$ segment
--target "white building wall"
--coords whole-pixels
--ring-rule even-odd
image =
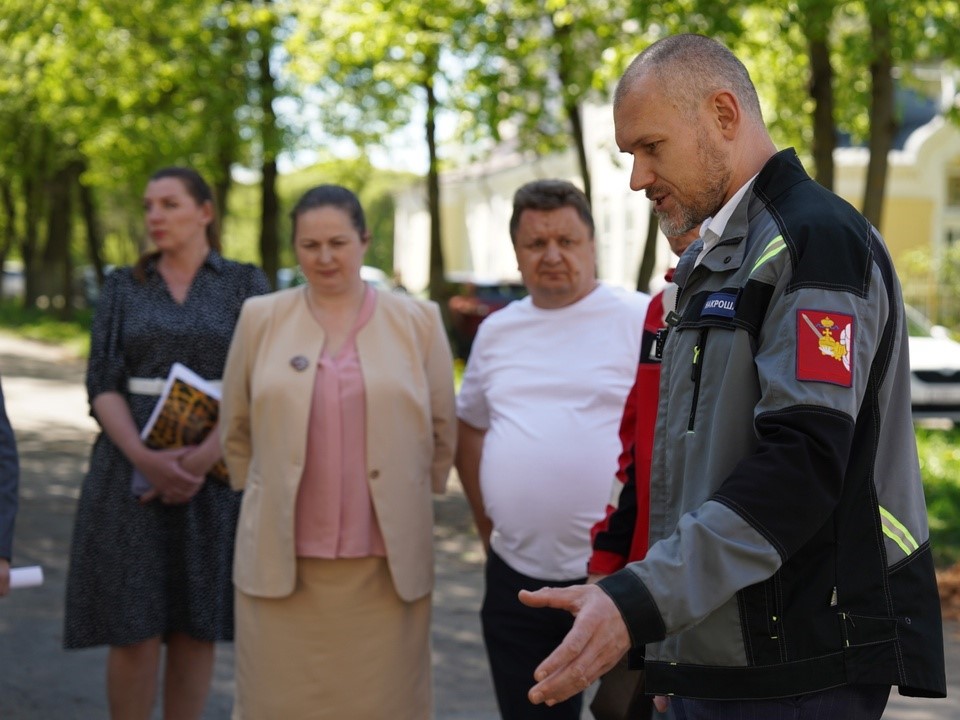
[[[425,187],[421,184],[416,184],[395,195],[394,262],[394,271],[399,273],[405,287],[414,292],[427,288],[429,280],[430,226],[430,218],[426,208]]]
[[[650,203],[642,192],[634,192],[629,188],[631,167],[630,157],[622,153],[616,145],[612,110],[610,105],[588,105],[584,109],[585,142],[589,158],[595,220],[597,224],[598,274],[604,282],[629,288],[636,287],[639,266],[644,252],[649,223]],[[654,270],[651,282],[652,289],[659,289],[665,270],[674,262],[663,234],[658,232]]]

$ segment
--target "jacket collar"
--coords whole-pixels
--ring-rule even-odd
[[[220,275],[224,270],[226,262],[222,256],[217,251],[210,249],[201,266],[201,268],[205,267],[209,268]],[[157,273],[157,265],[158,257],[153,257],[147,263],[145,269],[147,275],[153,275]]]
[[[703,259],[702,266],[711,271],[727,271],[740,267],[748,250],[748,243],[743,242],[746,237],[750,221],[772,201],[797,184],[810,179],[793,148],[787,148],[775,154],[768,160],[755,179],[752,187],[743,197],[734,210],[724,229],[716,248]],[[694,268],[696,259],[703,247],[703,241],[699,239],[690,245],[678,262],[675,278],[677,284],[683,286]]]

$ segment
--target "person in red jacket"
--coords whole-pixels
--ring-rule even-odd
[[[659,393],[660,366],[657,339],[666,315],[675,305],[677,288],[672,282],[673,268],[666,272],[667,286],[651,298],[645,318],[636,378],[627,398],[619,430],[622,448],[606,516],[591,529],[592,550],[587,569],[590,582],[622,569],[627,563],[642,559],[648,548],[649,514],[649,485]],[[626,714],[639,720],[651,717],[652,697],[643,695],[642,677],[639,671],[629,669],[639,665],[640,659],[631,652],[610,674],[610,680],[603,679],[591,707],[597,718],[605,717],[603,706],[611,703],[630,707]],[[698,226],[682,235],[667,238],[672,251],[679,257],[699,235]],[[633,689],[632,699],[620,697],[631,685]],[[633,681],[621,682],[627,674],[634,675]]]
[[[595,524],[591,531],[593,552],[588,562],[588,573],[591,579],[616,572],[629,563],[643,558],[647,551],[649,482],[659,391],[660,364],[656,346],[657,337],[667,313],[672,310],[676,299],[676,286],[672,284],[673,268],[666,273],[667,286],[651,298],[645,318],[640,355],[635,382],[627,398],[619,430],[622,448],[611,497],[605,518]],[[681,235],[667,238],[672,251],[679,257],[698,236],[698,226]]]

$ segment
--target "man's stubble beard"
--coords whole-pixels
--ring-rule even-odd
[[[680,236],[701,223],[708,217],[712,217],[722,206],[732,173],[721,150],[711,143],[705,132],[702,128],[698,135],[698,155],[700,170],[706,184],[702,189],[692,194],[690,202],[675,202],[675,210],[669,215],[659,213],[655,209],[662,232],[668,236]]]

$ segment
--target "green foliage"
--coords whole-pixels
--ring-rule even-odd
[[[358,5],[354,0],[330,0],[320,3],[309,0],[291,0],[290,11],[296,18],[295,27],[284,42],[284,50],[290,56],[290,75],[310,97],[318,99],[316,111],[325,135],[350,139],[359,148],[385,144],[391,134],[412,122],[418,122],[426,105],[428,88],[439,94],[442,104],[453,89],[446,81],[442,64],[465,49],[454,40],[460,36],[459,27],[475,5],[472,0],[366,0]]]
[[[314,186],[327,183],[343,185],[357,193],[365,212],[372,240],[365,262],[390,274],[393,270],[393,240],[394,218],[393,190],[416,179],[412,174],[380,169],[373,166],[363,157],[348,159],[332,159],[280,176],[278,183],[281,211],[280,235],[281,241],[281,266],[293,266],[295,261],[290,241],[291,233],[289,211],[304,192]],[[224,229],[225,253],[230,257],[259,264],[257,241],[259,215],[260,190],[258,185],[237,184],[231,194],[230,209]]]
[[[429,255],[430,297],[440,299],[444,291],[443,245],[441,235],[437,115],[450,106],[450,95],[456,85],[447,81],[447,67],[469,50],[459,43],[464,22],[478,10],[476,0],[364,0],[358,8],[356,0],[329,0],[323,3],[302,0],[293,3],[297,23],[283,47],[291,58],[290,72],[322,99],[318,114],[325,132],[349,138],[359,149],[379,145],[406,125],[422,123],[427,153],[427,203],[431,217]]]
[[[65,0],[55,3],[12,2],[14,21],[0,25],[1,96],[8,121],[20,123],[20,134],[40,133],[54,141],[54,154],[67,156],[78,155],[89,159],[88,180],[102,187],[118,190],[139,185],[150,170],[177,160],[188,162],[215,180],[220,171],[215,162],[219,134],[237,134],[232,117],[244,97],[236,97],[237,81],[245,72],[229,32],[237,18],[230,15],[231,5],[205,1],[186,3],[164,0],[130,4],[106,0]],[[19,148],[7,145],[3,150],[16,153]]]
[[[742,17],[743,33],[731,41],[731,47],[743,60],[757,89],[764,118],[777,145],[781,147],[794,146],[801,152],[810,147],[812,139],[811,113],[813,105],[808,93],[808,71],[805,41],[801,26],[795,18],[796,6],[749,3]]]
[[[905,301],[913,305],[936,323],[955,330],[960,330],[960,243],[952,243],[943,250],[938,259],[927,249],[918,249],[905,254],[898,266],[898,272],[901,278]]]
[[[941,430],[917,428],[917,441],[929,520],[931,540],[935,561],[938,567],[947,567],[960,561],[960,428]]]
[[[737,37],[741,28],[728,4],[693,0],[676,0],[655,3],[619,0],[598,0],[589,4],[572,0],[511,0],[483,0],[483,11],[471,16],[464,39],[471,49],[463,79],[464,91],[457,97],[461,111],[458,138],[468,146],[500,141],[504,130],[516,135],[521,148],[543,153],[567,149],[576,138],[571,135],[570,112],[588,101],[606,99],[628,63],[641,50],[656,39],[672,32],[698,32],[723,37]]]
[[[78,356],[86,357],[89,351],[89,336],[92,311],[88,309],[77,312],[71,321],[59,321],[48,313],[33,308],[25,309],[18,303],[5,301],[0,304],[0,330],[12,332],[23,337],[64,346]]]
[[[103,248],[107,263],[130,263],[145,242],[138,209],[144,182],[153,169],[172,164],[193,165],[216,186],[229,174],[229,164],[246,159],[241,108],[246,102],[245,31],[236,5],[205,0],[188,3],[166,0],[127,3],[116,0],[64,0],[52,4],[30,0],[0,0],[0,181],[12,202],[0,216],[0,228],[27,264],[29,300],[39,292],[57,291],[49,285],[66,274],[66,267],[85,264]],[[77,184],[86,188],[93,202],[88,226],[79,222]],[[71,212],[78,221],[47,225],[47,218],[63,217]],[[57,195],[49,190],[58,178],[65,189]],[[73,208],[64,200],[74,194]]]
[[[107,262],[129,263],[144,241],[138,208],[144,180],[159,165],[192,164],[223,190],[233,164],[255,167],[274,152],[302,148],[380,145],[388,149],[397,130],[413,121],[442,141],[437,155],[446,166],[485,154],[508,127],[522,148],[544,153],[572,146],[571,112],[588,100],[604,98],[635,53],[667,32],[692,31],[717,36],[742,56],[754,79],[776,142],[807,153],[812,139],[808,52],[811,39],[827,40],[835,76],[836,125],[859,142],[870,136],[870,64],[877,52],[870,34],[870,14],[880,12],[890,19],[892,56],[901,82],[919,84],[909,69],[918,62],[929,68],[960,61],[960,1],[926,3],[897,0],[730,0],[598,0],[588,3],[565,0],[285,0],[144,0],[134,3],[117,0],[0,0],[0,184],[12,191],[16,218],[0,212],[0,238],[15,238],[13,256],[41,255],[49,209],[48,182],[66,167],[81,167],[80,183],[95,190]],[[373,222],[389,215],[389,194],[375,188],[385,175],[347,168],[342,183],[360,189],[377,238],[371,262],[389,270],[389,225]],[[259,219],[259,191],[239,185],[229,206],[227,253],[254,261],[259,253],[248,238]],[[263,137],[265,87],[259,81],[266,52],[274,69],[282,128],[279,137]],[[84,228],[78,221],[73,237],[73,265],[87,263]],[[281,198],[285,209],[301,188],[281,179]],[[432,124],[428,96],[452,122]],[[442,128],[457,126],[460,133],[444,146]]]

